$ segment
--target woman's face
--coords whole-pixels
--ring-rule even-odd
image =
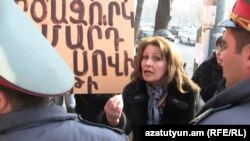
[[[215,51],[216,54],[216,58],[217,62],[221,67],[222,63],[221,54],[222,51],[219,45],[216,47],[216,53]]]
[[[141,60],[142,75],[143,79],[147,82],[151,84],[159,84],[160,81],[164,74],[165,74],[166,70],[167,63],[166,58],[161,56],[160,48],[156,46],[152,45],[148,45],[145,49],[143,53],[142,62]]]

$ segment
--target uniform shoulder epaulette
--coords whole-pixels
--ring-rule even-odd
[[[195,118],[190,122],[188,123],[194,125],[195,125],[201,121],[203,119],[213,112],[213,109],[211,108],[207,110]]]
[[[221,107],[215,108],[210,108],[195,118],[190,122],[189,123],[189,124],[196,125],[197,124],[207,117],[211,114],[215,112],[217,112],[223,110],[224,110],[231,107],[233,105],[229,104]]]

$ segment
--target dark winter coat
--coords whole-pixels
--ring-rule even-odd
[[[197,69],[194,74],[192,78],[192,80],[200,86],[201,90],[200,94],[203,99],[205,102],[209,100],[215,93],[217,89],[217,86],[220,81],[223,77],[222,72],[222,67],[218,65],[215,54],[211,57],[211,58],[203,62]]]
[[[66,114],[61,107],[57,106],[45,106],[47,107],[35,108],[11,112],[6,114],[0,115],[0,141],[84,141],[127,141],[126,135],[121,133],[116,130],[110,130],[111,128],[98,125],[91,123],[86,123],[88,122],[80,123],[73,120],[77,119],[75,114]]]
[[[199,114],[197,118],[192,121],[192,124],[202,124],[223,125],[238,125],[242,124],[243,125],[245,124],[250,125],[250,111],[249,113],[250,105],[250,90],[249,83],[250,85],[250,80],[246,80],[239,83],[238,83],[233,86],[222,91],[216,95],[206,103]]]
[[[133,129],[133,140],[135,141],[139,141],[140,139],[140,125],[147,124],[148,119],[148,115],[147,113],[149,97],[147,92],[146,83],[143,81],[139,81],[134,83],[129,83],[124,89],[123,93],[124,107],[124,112],[127,118],[126,134],[130,133]],[[195,100],[197,99],[198,95],[191,92],[185,94],[181,94],[177,89],[175,83],[171,83],[168,87],[168,95],[165,100],[161,106],[162,109],[161,120],[160,124],[185,124],[189,123],[189,121],[193,119],[195,114]]]

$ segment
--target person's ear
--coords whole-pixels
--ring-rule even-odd
[[[0,114],[3,113],[5,113],[6,109],[7,111],[8,104],[8,100],[4,92],[0,90]]]
[[[250,44],[248,44],[247,47],[247,52],[248,58],[246,59],[250,60]]]
[[[246,48],[245,46],[245,58],[247,67],[250,71],[250,44],[248,44]]]

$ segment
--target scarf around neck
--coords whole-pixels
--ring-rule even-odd
[[[147,87],[147,91],[149,96],[148,107],[148,124],[151,125],[155,125],[159,124],[161,119],[160,114],[160,110],[158,106],[157,107],[157,103],[163,95],[167,90],[167,86],[158,86],[156,85],[152,86],[148,84],[146,85]]]

